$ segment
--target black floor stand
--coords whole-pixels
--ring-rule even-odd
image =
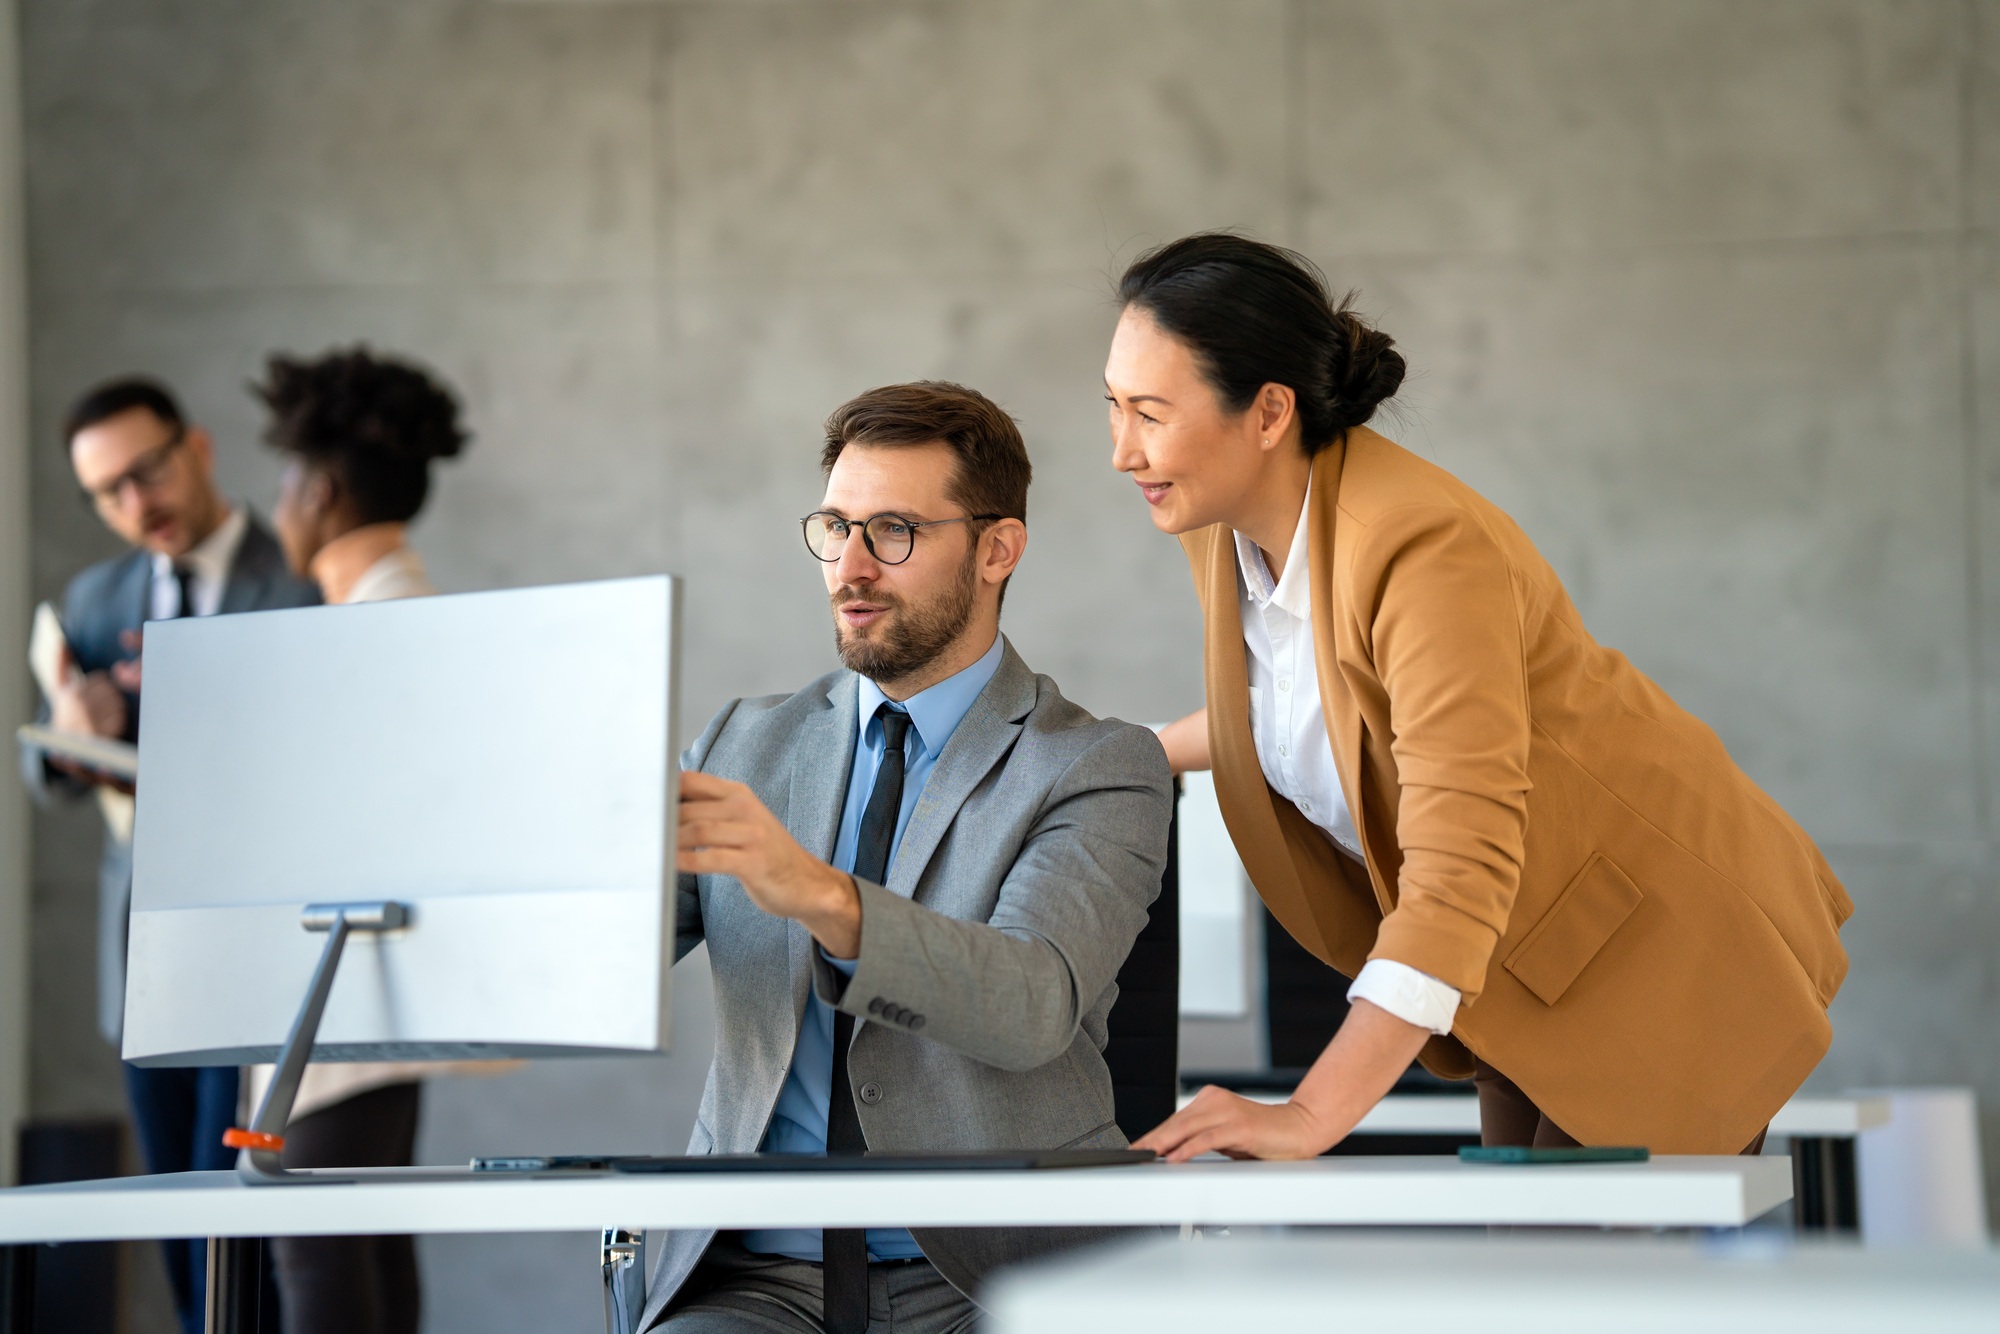
[[[30,1244],[0,1246],[0,1334],[32,1334],[35,1296],[36,1247]]]
[[[1794,1218],[1797,1231],[1851,1235],[1859,1232],[1858,1179],[1854,1139],[1846,1138],[1799,1137],[1793,1137],[1790,1146],[1794,1175]]]
[[[276,1327],[275,1312],[265,1313],[267,1295],[264,1259],[266,1240],[259,1238],[210,1238],[207,1243],[207,1291],[206,1334],[259,1334]]]

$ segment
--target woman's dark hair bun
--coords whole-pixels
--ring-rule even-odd
[[[1193,234],[1144,252],[1126,271],[1117,286],[1121,304],[1145,310],[1162,328],[1191,346],[1212,386],[1229,411],[1246,411],[1265,384],[1281,384],[1293,389],[1306,453],[1315,454],[1372,418],[1379,405],[1397,393],[1407,368],[1391,337],[1353,313],[1354,292],[1335,302],[1321,271],[1302,254],[1227,232]]]
[[[1332,387],[1337,402],[1352,418],[1345,426],[1361,425],[1371,418],[1377,406],[1396,395],[1406,374],[1406,363],[1390,335],[1365,323],[1349,309],[1356,294],[1350,291],[1335,310],[1335,322],[1344,342],[1344,351],[1334,357],[1330,373],[1339,377]]]
[[[265,380],[250,387],[270,411],[265,440],[280,452],[294,455],[341,481],[367,522],[408,521],[420,510],[427,496],[431,461],[458,456],[470,438],[461,425],[459,403],[452,391],[415,363],[375,354],[365,346],[333,350],[309,361],[276,354],[267,361]]]

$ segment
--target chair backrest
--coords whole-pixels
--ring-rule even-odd
[[[1266,1052],[1271,1072],[1298,1078],[1318,1059],[1344,1020],[1350,1005],[1345,997],[1350,981],[1299,944],[1266,908],[1262,908],[1265,984]]]
[[[1170,824],[1167,858],[1160,892],[1150,909],[1149,918],[1117,976],[1118,997],[1107,1019],[1108,1036],[1104,1056],[1112,1077],[1116,1121],[1129,1139],[1136,1139],[1168,1118],[1175,1109],[1179,1088],[1178,1052],[1180,943],[1179,923],[1178,816]]]

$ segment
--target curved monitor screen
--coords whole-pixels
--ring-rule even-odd
[[[669,1032],[678,587],[669,575],[576,585],[156,622],[147,628],[124,1056],[145,1065],[268,1061],[285,1038],[326,938],[300,925],[305,904],[393,900],[409,905],[410,924],[395,932],[349,938],[313,1059],[434,1058],[664,1050]]]

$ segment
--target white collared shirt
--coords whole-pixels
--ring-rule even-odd
[[[365,603],[435,595],[438,591],[430,582],[421,558],[415,550],[407,546],[401,546],[382,556],[355,581],[343,601],[348,604]]]
[[[210,616],[219,612],[229,573],[248,524],[244,508],[233,506],[226,517],[206,539],[179,558],[178,564],[189,570],[189,593],[194,606],[185,610],[181,606],[181,586],[175,575],[176,559],[157,553],[153,555],[148,609],[150,619],[171,619],[181,615]]]
[[[1291,803],[1345,855],[1366,862],[1331,747],[1316,673],[1308,548],[1310,485],[1280,577],[1274,582],[1261,549],[1240,533],[1234,534],[1239,568],[1239,606],[1247,654],[1250,723],[1260,767],[1272,789]],[[1412,967],[1385,958],[1368,960],[1347,993],[1349,1000],[1365,999],[1403,1020],[1439,1034],[1449,1033],[1462,994],[1455,988]]]

